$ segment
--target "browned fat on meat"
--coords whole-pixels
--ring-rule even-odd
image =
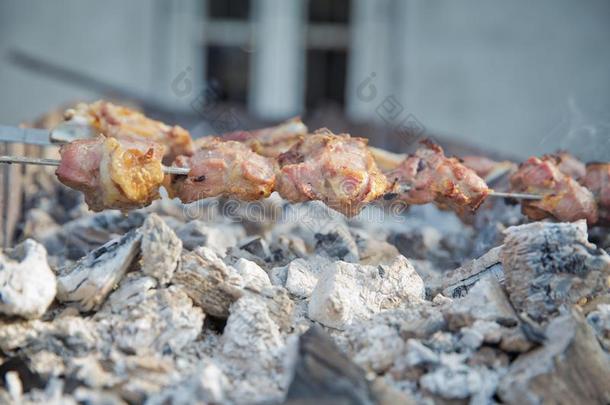
[[[409,156],[394,170],[386,174],[388,179],[396,183],[410,186],[410,190],[401,193],[399,198],[409,204],[423,204],[434,202],[441,206],[446,206],[460,213],[476,210],[482,203],[491,191],[483,180],[471,169],[462,164],[458,159],[446,157],[441,147],[429,141],[424,141],[422,146],[414,154]]]
[[[572,222],[581,219],[586,219],[588,223],[593,224],[598,221],[598,210],[594,195],[586,188],[571,177],[561,172],[553,159],[542,159],[533,156],[520,165],[519,169],[511,178],[511,187],[512,191],[536,194],[543,196],[542,200],[522,200],[522,212],[534,221],[549,217],[562,221]]]
[[[585,164],[569,153],[564,151],[560,151],[550,155],[545,155],[540,159],[545,160],[549,160],[555,164],[558,168],[560,172],[577,180],[583,179],[586,173],[586,168]]]
[[[322,130],[304,137],[288,151],[280,155],[278,161],[280,167],[277,180],[277,190],[282,197],[292,202],[300,202],[314,200],[320,200],[330,207],[348,216],[353,216],[360,212],[363,206],[384,194],[390,186],[386,178],[378,167],[367,147],[367,140],[350,136],[346,134],[336,135],[327,130]]]
[[[105,136],[136,141],[141,138],[158,143],[165,146],[166,156],[164,160],[167,164],[171,163],[176,156],[185,154],[189,155],[193,153],[193,142],[188,131],[179,126],[170,126],[147,117],[142,113],[126,107],[116,105],[105,101],[99,101],[89,104],[82,103],[66,113],[68,119],[81,118],[86,120],[101,134]]]
[[[179,197],[181,201],[186,203],[209,197],[223,196],[246,201],[255,200],[269,196],[275,187],[275,161],[254,153],[247,145],[233,141],[224,141],[220,139],[208,139],[204,145],[191,157],[179,156],[173,164],[178,167],[187,167],[191,169],[188,176],[173,176],[172,183],[168,186],[171,195]]]
[[[161,161],[164,150],[164,146],[148,141],[130,141],[100,136],[94,139],[78,140],[62,146],[60,150],[61,160],[60,166],[56,169],[56,174],[61,183],[84,193],[86,202],[92,211],[101,211],[105,209],[120,209],[124,211],[149,205],[154,199],[158,198],[158,190],[164,178]]]
[[[272,127],[248,131],[237,131],[221,135],[223,139],[241,142],[249,146],[254,152],[267,157],[277,158],[282,153],[286,152],[304,136],[307,134],[307,128],[299,118],[294,118],[276,126]]]

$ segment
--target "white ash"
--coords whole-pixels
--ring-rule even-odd
[[[10,399],[16,403],[22,401],[23,387],[21,381],[17,372],[12,371],[6,373],[5,378],[5,382]]]
[[[240,258],[233,266],[233,267],[242,279],[242,286],[256,292],[260,292],[267,287],[271,287],[271,281],[267,273],[258,265],[254,262],[243,258]]]
[[[431,365],[436,365],[440,363],[440,355],[426,346],[418,340],[414,339],[407,339],[405,347],[405,352],[404,360],[407,367],[414,367],[424,365],[426,366]]]
[[[352,349],[355,353],[353,360],[366,370],[370,370],[376,373],[382,373],[391,367],[397,357],[403,354],[405,343],[397,329],[387,325],[382,324],[371,325],[371,328],[366,331],[367,340],[359,340],[358,344]]]
[[[483,278],[476,284],[472,288],[465,297],[453,301],[452,305],[445,307],[445,315],[451,328],[458,328],[462,326],[471,325],[475,320],[494,321],[498,321],[504,324],[508,324],[517,325],[518,318],[498,281],[493,276],[488,276]]]
[[[243,260],[236,263],[240,268],[240,270],[226,264],[210,249],[205,247],[200,247],[193,252],[183,255],[180,267],[175,273],[172,282],[181,288],[205,313],[218,318],[227,319],[231,305],[243,296],[255,295],[263,300],[277,323],[284,329],[290,327],[294,305],[284,288],[277,286],[272,286],[267,274],[254,263]]]
[[[509,403],[540,403],[544,401],[550,403],[608,403],[610,399],[610,386],[607,379],[610,374],[610,357],[605,354],[594,334],[578,310],[572,310],[554,319],[550,322],[546,332],[548,342],[535,350],[522,354],[512,363],[506,376],[502,379],[498,392],[501,399]]]
[[[250,398],[250,402],[255,402],[272,397],[280,398],[288,382],[286,375],[289,371],[283,369],[286,343],[280,332],[279,326],[272,318],[264,301],[255,296],[245,296],[237,301],[231,306],[230,315],[221,340],[221,345],[218,362],[233,380],[233,385],[230,395],[234,398]]]
[[[170,280],[178,264],[182,248],[182,242],[161,218],[157,215],[153,213],[148,216],[138,231],[142,234],[141,245],[141,271],[145,274],[155,278],[163,285],[167,284]]]
[[[61,227],[46,210],[38,209],[31,209],[26,212],[25,224],[26,225],[23,230],[24,237],[33,239],[37,241],[41,241],[50,237],[60,231]]]
[[[502,245],[491,249],[480,257],[470,261],[452,271],[450,275],[443,280],[443,294],[447,296],[457,298],[466,294],[471,287],[482,278],[486,276],[494,276],[500,283],[504,283],[504,274],[501,265],[501,261]]]
[[[396,246],[384,240],[377,239],[377,235],[371,235],[362,230],[356,229],[352,231],[356,242],[358,251],[360,264],[376,265],[381,264],[389,264],[400,254]]]
[[[207,247],[211,249],[218,255],[222,257],[226,254],[227,249],[236,245],[238,241],[245,237],[245,232],[242,227],[231,224],[216,224],[212,226],[200,220],[194,220],[186,223],[178,228],[176,231],[177,236],[181,239],[185,248],[189,250],[193,250],[199,247]]]
[[[43,351],[59,356],[62,360],[81,356],[95,350],[101,342],[94,322],[79,316],[59,317],[52,322],[36,320],[13,323],[5,323],[0,328],[0,348],[3,353],[13,355],[20,353],[26,355],[34,361],[31,365],[35,370],[43,370],[48,368],[47,361],[55,361],[57,356],[36,356],[36,353]],[[54,369],[54,372],[61,372],[61,369]],[[35,362],[42,361],[41,365]]]
[[[151,283],[146,283],[148,277],[144,276],[144,282],[134,277],[125,279],[119,289],[109,297],[106,305],[94,317],[102,333],[108,334],[108,339],[114,342],[118,348],[128,353],[143,354],[149,352],[171,353],[179,350],[196,339],[203,325],[204,315],[200,308],[194,306],[190,298],[180,289],[174,286],[156,289],[151,287]],[[124,289],[128,291],[129,295],[125,294]]]
[[[516,309],[525,312],[537,322],[545,322],[549,315],[556,314],[561,307],[585,301],[592,297],[608,292],[610,288],[610,256],[603,250],[588,241],[586,221],[582,220],[574,223],[535,223],[508,228],[504,245],[502,249],[502,263],[506,279],[507,291]]]
[[[343,329],[355,321],[362,321],[383,310],[395,308],[405,303],[421,301],[425,295],[423,282],[405,257],[399,256],[390,266],[362,266],[344,262],[336,262],[323,271],[309,301],[309,317],[327,326],[339,329]]]
[[[503,244],[500,231],[523,220],[493,203],[483,222],[478,215],[471,219],[472,226],[461,223],[454,214],[429,206],[412,208],[400,215],[385,215],[382,206],[368,207],[363,214],[349,220],[318,203],[286,205],[275,200],[263,212],[278,221],[261,223],[247,218],[247,206],[239,204],[240,223],[221,214],[229,202],[211,200],[187,209],[166,199],[126,216],[114,211],[77,218],[81,209],[73,205],[64,211],[46,202],[33,208],[43,210],[28,219],[30,234],[44,240],[52,267],[59,263],[70,270],[89,259],[87,277],[81,278],[91,294],[70,302],[61,300],[36,320],[0,317],[0,359],[5,367],[18,360],[35,378],[18,377],[22,385],[20,402],[103,403],[296,403],[307,394],[310,401],[322,403],[326,394],[338,401],[357,397],[369,403],[492,403],[499,397],[506,403],[528,403],[528,398],[563,398],[564,389],[586,397],[604,397],[602,377],[608,374],[602,359],[608,356],[607,290],[589,281],[605,273],[594,247],[582,236],[566,238],[558,252],[575,252],[587,262],[584,279],[565,269],[564,255],[552,255],[544,266],[535,266],[504,246],[488,252],[489,248]],[[540,323],[520,294],[534,296],[524,285],[540,270],[543,280],[565,280],[567,284],[548,284],[559,293]],[[136,234],[132,255],[123,255],[124,269],[111,268],[112,283],[94,272],[98,263],[114,257],[100,250],[97,263],[91,252],[105,243],[129,239]],[[575,303],[584,309],[587,320],[565,320],[566,309]],[[526,236],[545,235],[553,224],[519,228]],[[516,274],[513,263],[536,270],[519,274],[517,286],[503,282]],[[0,389],[0,402],[11,397],[6,387]],[[199,220],[191,221],[191,208],[199,210]],[[323,336],[330,336],[339,348],[324,343]],[[308,387],[321,388],[312,398]],[[399,251],[420,259],[402,258]]]
[[[273,268],[270,272],[273,284],[284,286],[293,296],[301,298],[309,298],[317,284],[320,274],[325,267],[332,263],[329,259],[317,255],[309,258],[309,260],[301,259],[295,259],[285,266]]]
[[[423,389],[434,395],[453,400],[470,398],[471,403],[476,404],[485,404],[490,402],[496,390],[500,378],[496,372],[480,367],[472,367],[462,364],[454,364],[450,365],[445,365],[421,377],[420,382]]]
[[[174,274],[172,282],[181,287],[198,306],[202,308],[205,313],[216,317],[227,318],[230,305],[243,295],[242,280],[236,271],[230,269],[211,249],[204,247],[194,252],[188,253],[182,256],[180,268]]]
[[[146,405],[162,405],[170,403],[176,405],[191,405],[195,399],[204,403],[224,403],[227,399],[224,394],[229,391],[229,381],[222,371],[213,362],[200,367],[197,371],[187,377],[182,381],[147,399]]]
[[[29,319],[40,318],[45,312],[56,296],[56,282],[55,275],[47,262],[47,253],[44,247],[33,240],[28,239],[12,249],[0,253],[0,313],[10,316],[14,315]]]
[[[133,229],[119,239],[111,241],[95,250],[72,266],[60,269],[57,278],[57,297],[59,301],[75,306],[81,311],[90,311],[99,309],[110,292],[119,282],[139,253],[142,234]]]
[[[600,342],[604,347],[606,351],[610,351],[610,304],[600,304],[596,309],[592,311],[587,315],[587,319],[588,323],[592,326]]]

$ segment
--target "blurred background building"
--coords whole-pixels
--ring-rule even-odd
[[[138,103],[152,115],[181,123],[196,133],[204,134],[270,123],[300,114],[310,126],[324,125],[336,131],[357,127],[374,142],[399,151],[407,148],[401,137],[425,134],[520,158],[561,148],[571,149],[583,159],[607,159],[610,149],[610,1],[541,0],[537,1],[441,0],[140,0],[128,1],[30,0],[18,1],[0,0],[0,124],[17,124],[71,102],[109,97]]]

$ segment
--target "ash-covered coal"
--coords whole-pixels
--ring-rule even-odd
[[[157,201],[151,207],[124,215],[117,212],[87,213],[81,204],[45,188],[26,204],[29,209],[21,228],[24,242],[0,257],[0,403],[182,404],[201,403],[375,404],[456,403],[609,403],[607,377],[610,373],[610,276],[607,228],[587,229],[586,223],[526,223],[519,210],[501,201],[487,204],[465,223],[453,214],[430,205],[392,211],[382,206],[368,206],[358,217],[347,219],[318,203],[288,204],[274,196],[253,209],[221,199],[185,206],[167,200]]]

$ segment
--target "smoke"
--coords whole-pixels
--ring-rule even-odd
[[[550,152],[560,149],[568,151],[584,161],[608,161],[610,157],[610,113],[597,113],[590,111],[585,111],[573,97],[569,98],[563,114],[563,120],[547,135],[542,139],[541,143],[544,149]]]

